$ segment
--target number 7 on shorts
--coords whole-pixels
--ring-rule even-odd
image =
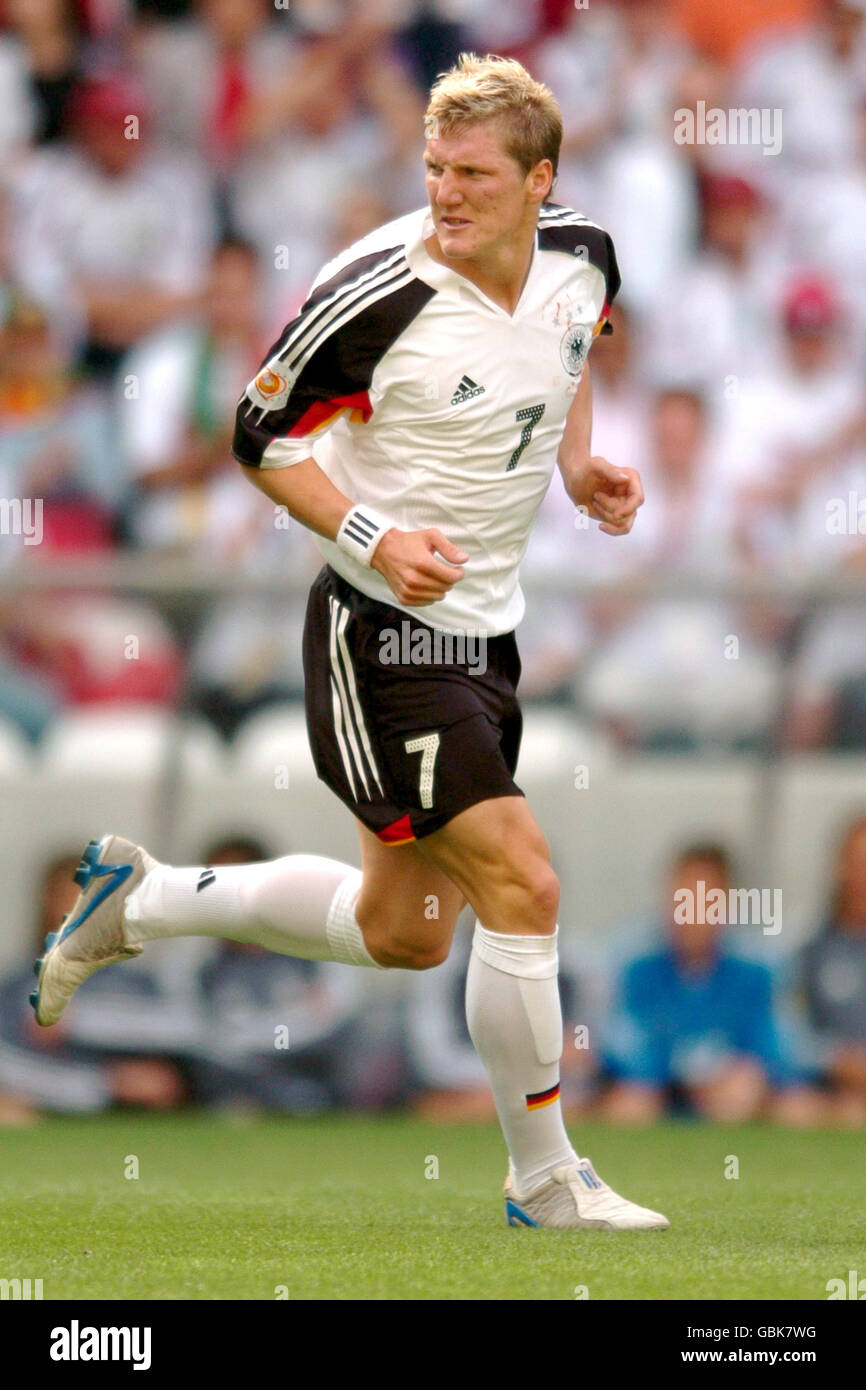
[[[420,804],[423,809],[432,809],[434,805],[434,770],[440,743],[440,736],[438,732],[432,732],[405,740],[404,747],[407,753],[421,753],[419,780],[419,788]]]

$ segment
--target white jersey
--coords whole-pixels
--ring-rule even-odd
[[[594,336],[603,329],[620,279],[608,233],[568,208],[546,203],[541,209],[530,271],[514,313],[510,315],[464,276],[432,259],[423,245],[434,229],[429,211],[421,209],[377,229],[324,266],[297,318],[287,327],[239,403],[233,452],[242,463],[265,468],[285,467],[311,456],[350,501],[376,507],[404,531],[436,527],[468,556],[464,575],[438,603],[405,610],[433,627],[491,635],[512,631],[524,613],[518,571],[533,520],[550,481],[565,423]],[[366,596],[400,607],[383,576],[346,555],[334,542],[316,538],[327,563]]]

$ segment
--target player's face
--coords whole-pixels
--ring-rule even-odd
[[[527,174],[505,148],[499,122],[488,121],[467,129],[428,139],[425,150],[426,186],[439,247],[447,258],[462,259],[483,256],[534,221],[536,210],[549,191],[552,171],[550,161],[542,160]]]

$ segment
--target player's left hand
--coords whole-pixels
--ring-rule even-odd
[[[574,476],[571,483],[570,494],[575,505],[586,507],[588,514],[601,523],[599,529],[609,535],[623,535],[631,531],[638,508],[644,503],[644,494],[639,474],[635,469],[615,466],[601,456],[592,456]]]

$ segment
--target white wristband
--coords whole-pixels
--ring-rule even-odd
[[[341,550],[363,565],[369,567],[378,544],[385,532],[395,526],[392,521],[374,509],[364,504],[360,504],[351,508],[342,521],[336,536],[336,543]]]

